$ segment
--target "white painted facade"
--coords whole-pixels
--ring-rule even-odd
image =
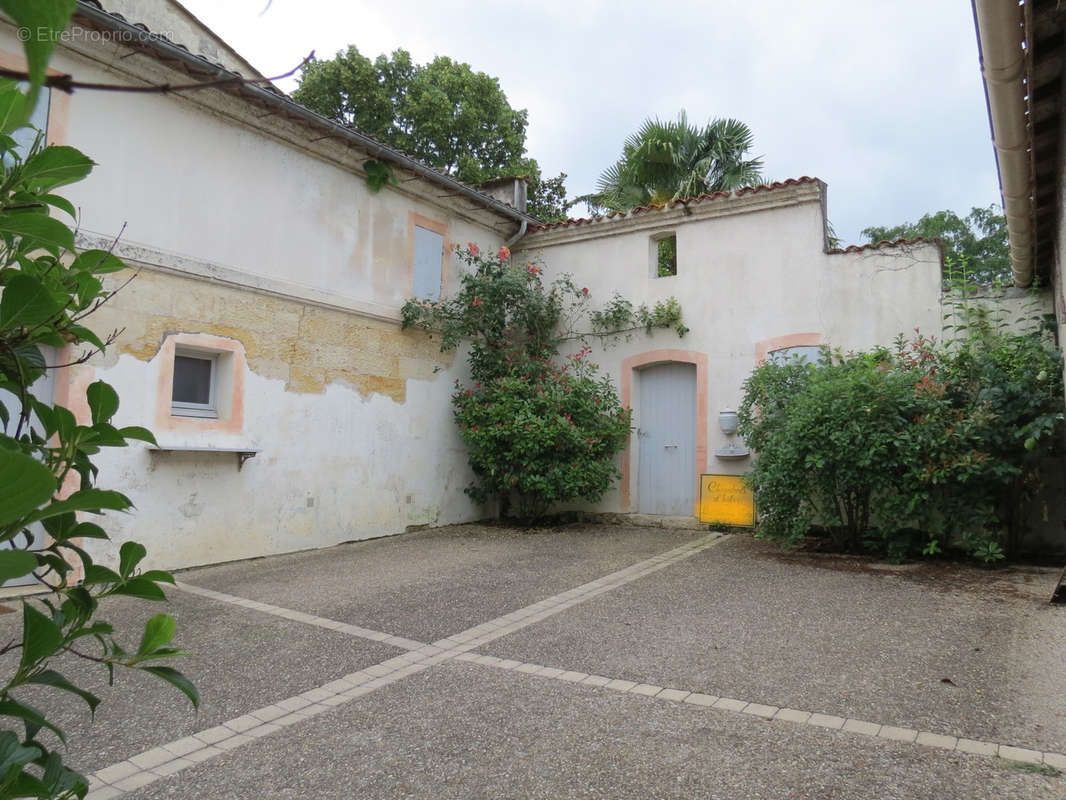
[[[53,95],[48,137],[80,148],[99,164],[90,178],[64,192],[81,210],[80,245],[97,247],[122,233],[115,252],[142,273],[89,322],[98,330],[127,328],[109,353],[70,374],[73,396],[96,378],[110,382],[123,400],[115,424],[150,427],[166,453],[138,445],[100,455],[101,485],[127,492],[136,512],[107,520],[116,543],[130,538],[146,544],[152,566],[175,568],[319,547],[424,526],[470,521],[486,515],[462,491],[472,480],[448,401],[455,381],[464,377],[463,357],[441,356],[436,343],[399,328],[399,307],[412,294],[416,227],[439,234],[445,246],[470,242],[493,251],[519,229],[514,217],[399,169],[400,183],[375,193],[368,189],[361,166],[368,153],[222,91],[208,90],[179,96],[79,92],[70,98]],[[616,291],[638,304],[678,297],[690,332],[682,339],[664,330],[597,351],[593,356],[633,405],[638,429],[640,369],[662,362],[698,363],[697,442],[692,481],[702,472],[741,473],[748,461],[718,459],[713,452],[731,441],[718,429],[718,412],[740,403],[743,382],[761,357],[781,346],[872,347],[914,330],[940,335],[940,249],[928,243],[844,253],[826,253],[823,183],[804,181],[574,226],[533,229],[514,246],[517,258],[542,260],[548,279],[567,272],[590,289],[594,307]],[[129,55],[127,47],[73,37],[53,58],[52,67],[87,81],[157,84],[190,80],[146,54]],[[184,345],[219,353],[219,420],[174,417],[169,404],[175,353]],[[639,508],[637,432],[621,460],[627,476],[598,509],[625,513]],[[677,235],[678,275],[654,278],[655,238]],[[0,25],[0,59],[17,64],[20,47],[11,28]],[[456,265],[450,256],[442,261],[442,292],[454,286]],[[237,451],[256,454],[239,468]],[[236,54],[225,52],[224,62],[239,69]]]
[[[351,540],[476,519],[482,514],[461,491],[471,480],[448,402],[455,380],[465,375],[463,359],[444,356],[423,334],[400,332],[399,308],[412,292],[413,229],[426,225],[441,236],[442,246],[471,240],[496,249],[518,223],[400,171],[405,183],[373,193],[360,168],[367,155],[335,139],[317,141],[307,129],[219,91],[210,90],[184,96],[78,92],[70,98],[53,92],[49,142],[75,145],[98,163],[89,179],[63,191],[80,210],[79,245],[104,246],[120,236],[115,252],[141,273],[89,322],[98,332],[127,328],[107,354],[68,372],[74,398],[94,379],[113,384],[123,401],[115,423],[152,428],[164,452],[139,444],[100,453],[101,485],[127,492],[137,508],[129,515],[109,515],[107,525],[115,542],[85,545],[106,563],[127,538],[146,544],[151,565],[173,568],[321,547]],[[223,393],[241,383],[241,421],[181,419],[159,426],[163,377],[173,372],[173,336],[213,336],[240,354],[241,366],[221,378]],[[189,82],[191,78],[116,44],[74,36],[52,58],[51,67],[86,81],[135,84]],[[18,67],[21,47],[11,27],[0,24],[0,60]],[[307,346],[293,355],[278,343],[284,335]],[[237,453],[216,450],[256,452],[239,470]],[[444,292],[454,279],[442,258]]]
[[[719,430],[719,411],[738,408],[745,379],[767,353],[785,347],[827,344],[848,351],[890,344],[899,333],[941,336],[941,256],[937,244],[923,243],[827,253],[824,220],[825,185],[809,178],[754,192],[738,193],[569,226],[551,226],[524,238],[517,258],[544,262],[546,280],[567,272],[589,290],[594,304],[606,302],[615,291],[635,303],[649,306],[673,296],[680,301],[688,333],[680,340],[674,332],[637,333],[628,341],[595,352],[595,362],[619,384],[629,381],[635,428],[622,464],[626,474],[620,487],[605,498],[598,510],[617,512],[635,511],[641,507],[639,488],[640,369],[680,356],[647,357],[661,350],[683,351],[687,358],[706,359],[706,378],[696,389],[707,394],[698,424],[706,431],[706,451],[697,452],[693,480],[701,473],[740,474],[748,469],[749,459],[718,458],[713,453],[735,441]],[[677,275],[657,278],[654,241],[669,234],[677,236]]]

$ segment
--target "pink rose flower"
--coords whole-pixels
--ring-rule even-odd
[[[506,246],[502,246],[497,253],[498,257],[501,261],[506,261],[510,258],[511,254],[510,250]]]

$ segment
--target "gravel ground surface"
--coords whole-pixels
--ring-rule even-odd
[[[182,572],[177,578],[195,585],[428,642],[465,629],[693,540],[700,532],[642,528],[615,528],[575,525],[552,530],[521,531],[503,527],[467,525],[343,545],[328,549]]]
[[[997,759],[967,756],[621,694],[472,665],[449,663],[397,683],[317,718],[132,793],[131,800],[203,798],[241,800],[249,798],[339,800],[358,798],[719,798],[817,800],[1025,798],[1061,798],[1066,792],[1066,780],[1020,771]]]
[[[683,689],[957,735],[1066,751],[1066,607],[1045,604],[1055,577],[1049,572],[998,574],[958,567],[927,569],[870,568],[868,562],[827,558],[781,558],[776,548],[739,535],[668,569],[627,585],[482,648],[491,655]]]
[[[549,666],[957,735],[1066,753],[1066,608],[1045,605],[1056,573],[1036,570],[990,572],[954,566],[891,567],[861,560],[786,554],[746,536],[736,536],[486,645],[481,652]],[[450,660],[166,777],[126,797],[226,800],[368,798],[787,798],[795,800],[890,798],[1066,798],[1066,778],[1049,769],[1039,773],[996,759],[714,710]],[[684,544],[701,535],[690,531],[574,526],[551,531],[518,531],[488,526],[460,526],[313,552],[182,572],[187,583],[424,641],[452,635]],[[180,643],[193,654],[180,665],[199,687],[205,703],[197,715],[174,689],[130,674],[109,690],[103,673],[73,662],[69,674],[105,698],[96,720],[54,692],[33,697],[71,733],[70,764],[96,770],[378,663],[405,651],[175,590],[168,610],[178,618]],[[135,644],[140,626],[159,606],[117,599],[105,615]],[[0,616],[0,638],[18,629],[14,614]]]
[[[198,713],[182,693],[159,679],[130,670],[117,671],[114,687],[108,687],[106,669],[69,656],[53,665],[78,685],[97,694],[102,700],[93,721],[85,704],[67,693],[33,687],[15,694],[43,710],[67,732],[69,745],[65,758],[82,769],[92,770],[118,762],[152,747],[175,740],[320,685],[405,651],[303,624],[199,598],[171,588],[168,606],[119,598],[104,602],[102,616],[128,635],[119,637],[129,651],[135,650],[145,619],[164,610],[175,617],[177,624],[176,642],[191,655],[165,663],[181,670],[195,683],[202,697]],[[17,614],[0,615],[0,640],[6,641]]]

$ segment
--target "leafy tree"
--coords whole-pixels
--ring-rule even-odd
[[[34,398],[31,389],[50,370],[70,366],[47,362],[41,347],[89,346],[77,363],[109,345],[83,323],[110,295],[100,277],[127,267],[107,250],[74,251],[74,206],[54,191],[88,176],[94,163],[73,147],[42,146],[41,134],[27,153],[20,152],[11,134],[26,123],[30,98],[39,90],[49,53],[74,12],[74,0],[46,2],[0,0],[0,8],[31,35],[25,45],[31,80],[25,95],[12,80],[0,80],[0,431],[0,582],[32,575],[43,595],[21,600],[22,632],[0,648],[7,655],[0,683],[0,800],[17,797],[56,798],[84,797],[88,789],[86,778],[64,764],[54,740],[66,742],[63,730],[23,698],[27,687],[43,687],[75,695],[93,711],[101,700],[75,684],[55,667],[63,654],[87,660],[114,675],[115,667],[138,669],[173,684],[197,704],[197,690],[180,672],[157,662],[183,654],[173,644],[174,618],[160,613],[148,620],[136,649],[120,646],[112,626],[96,616],[102,599],[121,595],[153,601],[166,600],[161,584],[174,583],[170,574],[156,570],[140,571],[146,548],[134,542],[122,543],[116,570],[97,564],[81,546],[82,540],[110,538],[100,525],[77,515],[129,510],[133,505],[124,494],[98,487],[94,457],[105,447],[122,447],[135,440],[155,443],[151,432],[139,427],[116,428],[112,423],[119,406],[119,395],[102,380],[89,385],[83,399],[91,412],[90,424],[79,424],[70,409]],[[33,525],[47,531],[46,545],[31,551]],[[62,500],[58,495],[73,484],[77,488]]]
[[[473,386],[457,386],[452,405],[477,481],[466,492],[480,502],[499,497],[505,506],[514,498],[520,518],[533,519],[543,514],[553,503],[600,499],[618,477],[614,458],[628,440],[629,412],[621,407],[615,389],[607,378],[596,378],[597,367],[588,361],[588,348],[564,360],[558,354],[563,343],[626,336],[641,329],[672,328],[684,335],[679,304],[671,298],[652,307],[636,307],[617,295],[601,310],[589,312],[589,289],[577,287],[568,275],[545,285],[539,264],[514,264],[506,247],[487,257],[473,242],[456,254],[467,266],[455,296],[440,301],[408,300],[403,309],[403,326],[439,332],[443,350],[452,350],[467,340]]]
[[[904,238],[938,238],[943,242],[949,264],[968,263],[967,279],[980,284],[1009,284],[1012,280],[1009,262],[1009,250],[1005,216],[993,205],[984,208],[974,207],[964,219],[949,210],[923,215],[917,223],[905,223],[892,227],[871,226],[862,231],[868,242],[889,241]]]
[[[721,190],[731,190],[756,183],[761,179],[762,160],[745,158],[753,143],[753,134],[746,124],[734,119],[714,119],[702,128],[689,123],[686,112],[682,110],[676,121],[646,120],[638,131],[626,140],[619,160],[602,173],[598,181],[598,191],[586,199],[608,210],[627,210],[641,205],[658,204]]]
[[[553,179],[542,179],[537,161],[524,156],[528,116],[526,110],[513,110],[497,79],[441,55],[424,65],[414,64],[408,51],[400,49],[371,61],[352,46],[331,60],[313,60],[303,68],[294,99],[329,118],[358,129],[468,183],[476,184],[500,177],[528,177],[529,213],[550,222],[566,215],[564,173]]]
[[[537,168],[528,175],[527,212],[533,216],[547,223],[563,221],[567,218],[569,210],[574,203],[567,200],[567,192],[565,186],[566,173],[561,173],[553,178],[542,178],[538,166],[533,162]]]
[[[520,160],[523,154],[528,112],[512,109],[496,79],[440,55],[427,65],[414,65],[408,52],[400,48],[389,57],[380,55],[372,62],[352,46],[329,61],[313,60],[302,69],[299,88],[292,94],[297,101],[337,121],[348,124],[466,182],[474,183],[500,175],[502,170]]]

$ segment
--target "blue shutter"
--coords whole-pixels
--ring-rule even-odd
[[[441,276],[444,238],[441,234],[416,226],[415,232],[413,292],[416,298],[435,300],[439,299],[441,290]]]

